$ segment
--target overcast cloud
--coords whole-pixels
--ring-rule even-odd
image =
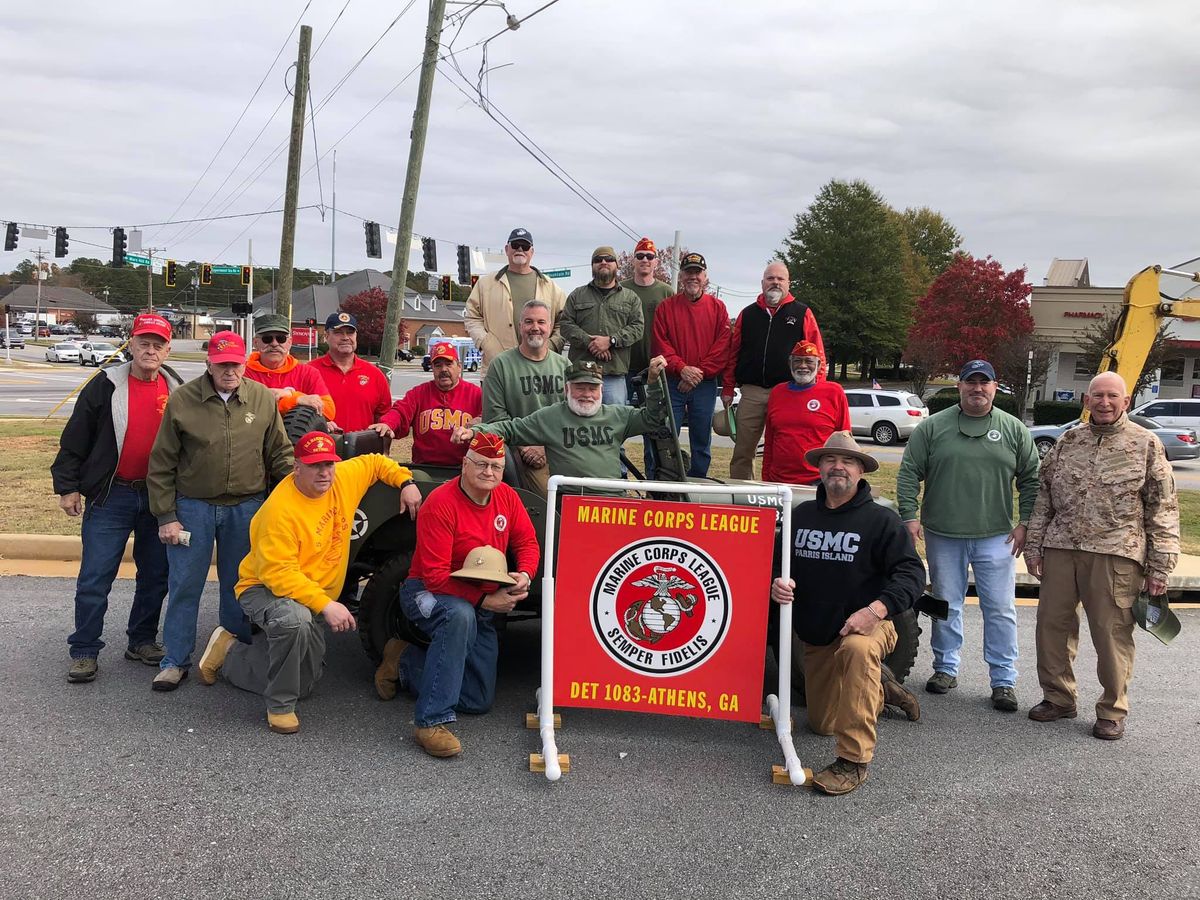
[[[1194,111],[1200,7],[1185,2],[844,2],[645,2],[563,0],[490,44],[488,93],[495,105],[636,232],[668,245],[676,228],[707,260],[733,307],[757,291],[762,268],[818,189],[831,178],[868,180],[895,207],[929,205],[960,228],[968,251],[1027,268],[1038,284],[1053,257],[1089,257],[1093,284],[1120,285],[1143,266],[1199,257],[1196,163],[1200,125]],[[72,254],[109,258],[110,236],[81,226],[135,225],[170,218],[240,114],[305,3],[212,1],[204,4],[66,2],[6,9],[0,20],[5,114],[0,124],[0,220],[71,226]],[[415,230],[436,237],[443,272],[454,266],[453,242],[497,249],[517,224],[533,231],[541,267],[574,265],[577,284],[594,245],[633,242],[569,192],[446,80],[437,78]],[[240,126],[176,219],[281,207],[287,154],[266,163],[288,135],[289,99],[221,191],[217,189],[286,94],[284,73],[297,52],[294,34]],[[415,74],[337,147],[337,207],[396,227],[417,81]],[[316,147],[323,154],[419,62],[427,6],[416,2],[316,117]],[[346,0],[313,0],[302,20],[315,30],[311,93],[319,104],[405,4],[351,0],[335,29],[329,27]],[[278,261],[280,215],[148,230],[145,235],[175,258],[241,264],[251,237],[257,264]],[[329,213],[300,213],[296,265],[329,269]],[[360,220],[338,215],[338,271],[391,266],[366,259]],[[504,28],[503,13],[487,6],[468,19],[454,47],[464,48]],[[301,181],[301,204],[322,202],[315,170]],[[35,247],[25,241],[17,252],[0,254],[0,269],[9,270]],[[459,57],[472,80],[481,63],[478,47]],[[324,204],[331,204],[331,156],[321,164]],[[508,10],[523,17],[544,0],[512,0]],[[314,162],[312,129],[305,135],[305,168]],[[262,171],[236,199],[233,189]]]

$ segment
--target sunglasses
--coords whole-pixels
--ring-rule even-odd
[[[265,334],[259,335],[259,340],[265,344],[270,344],[274,343],[283,345],[288,341],[289,337],[288,335],[277,333],[267,333]]]
[[[522,241],[514,242],[509,245],[514,251],[527,251],[531,249],[532,244]]]
[[[655,254],[651,253],[635,253],[635,259],[640,260],[651,260],[655,259]]]
[[[603,256],[597,256],[592,258],[592,264],[601,263],[616,263],[616,258],[607,254]]]

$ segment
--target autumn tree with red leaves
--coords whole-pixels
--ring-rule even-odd
[[[377,353],[381,345],[386,319],[388,296],[380,287],[373,287],[367,290],[347,297],[341,304],[341,309],[355,317],[357,321],[358,341],[358,353],[365,355]],[[401,318],[398,329],[398,342],[402,345],[406,338],[405,322]]]
[[[966,361],[973,359],[991,359],[1003,353],[1005,348],[1024,343],[1035,327],[1029,305],[1031,285],[1025,281],[1027,270],[1022,267],[1006,274],[1000,263],[991,257],[977,259],[967,254],[959,254],[934,281],[927,292],[918,302],[913,324],[909,331],[906,358],[914,368],[914,390],[919,379],[921,389],[930,375],[957,372]]]

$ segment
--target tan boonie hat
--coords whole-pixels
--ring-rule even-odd
[[[737,404],[734,404],[715,413],[712,420],[712,429],[718,435],[736,439],[736,427]]]
[[[489,582],[515,586],[516,582],[508,573],[505,553],[494,547],[485,545],[475,548],[468,553],[461,568],[451,573],[452,577],[475,581]]]
[[[827,440],[823,447],[812,449],[806,452],[805,458],[808,463],[815,467],[819,465],[819,461],[822,456],[832,453],[854,457],[863,464],[865,474],[878,470],[878,463],[875,458],[861,449],[849,431],[835,431]]]

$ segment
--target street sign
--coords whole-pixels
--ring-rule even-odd
[[[563,268],[565,269],[543,270],[542,274],[550,278],[566,278],[571,276],[571,268]]]
[[[132,265],[151,266],[151,260],[148,256],[143,256],[130,253],[126,253],[125,258],[127,263]]]
[[[222,275],[240,275],[241,271],[241,266],[213,265],[212,268],[212,273]]]

